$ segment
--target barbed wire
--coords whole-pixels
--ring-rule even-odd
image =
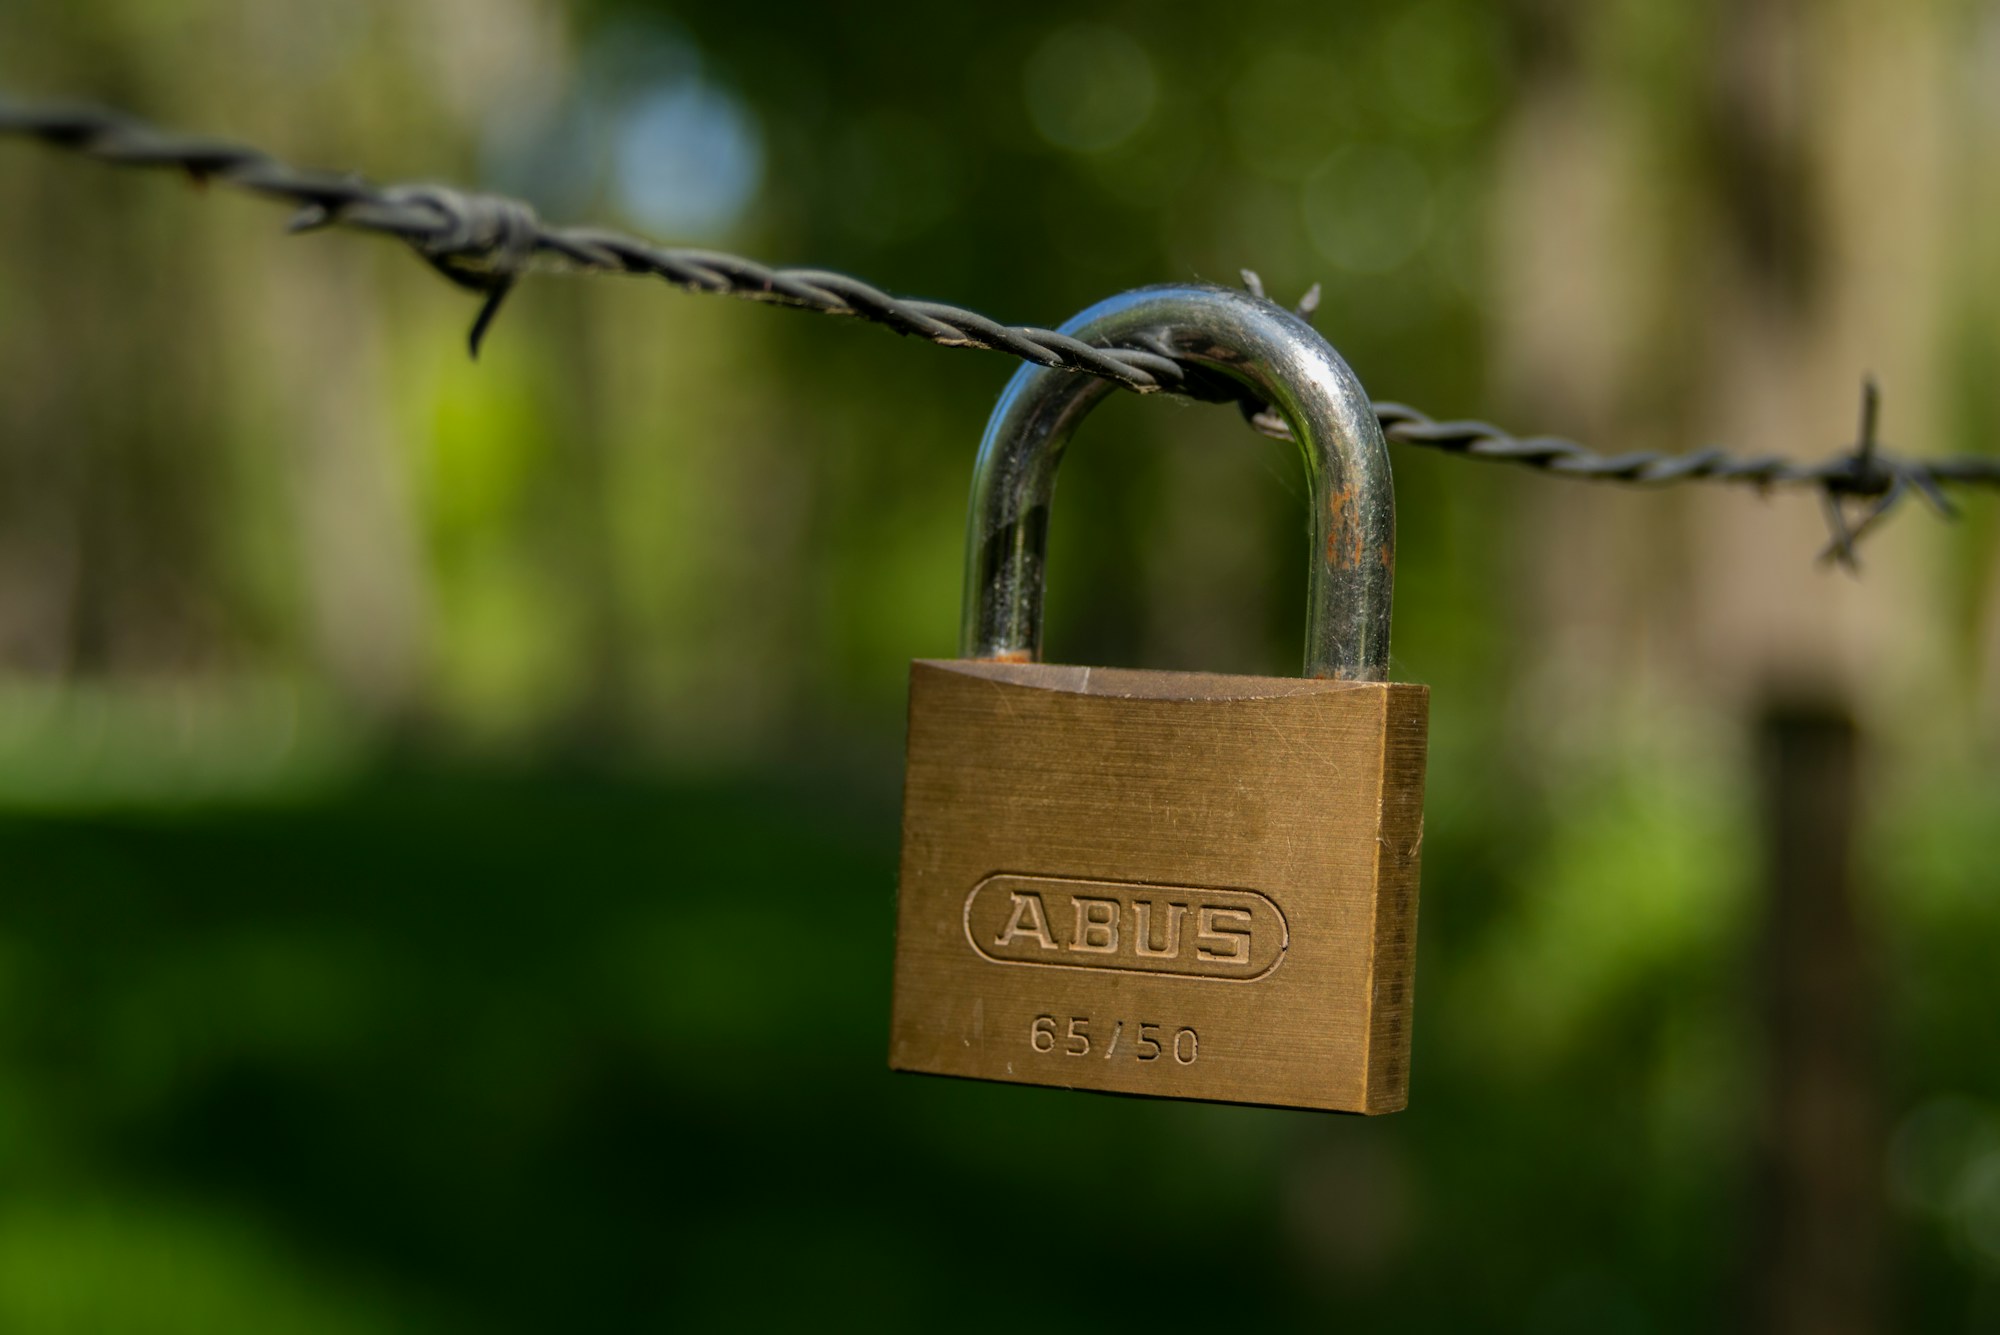
[[[1283,421],[1240,383],[1176,359],[1160,347],[1092,345],[1044,327],[1007,324],[949,303],[898,298],[851,276],[818,269],[773,267],[713,250],[662,247],[603,227],[546,225],[525,200],[431,184],[375,185],[357,175],[301,169],[253,147],[170,131],[96,105],[0,105],[0,135],[23,136],[113,165],[175,169],[200,182],[216,180],[293,204],[292,232],[339,227],[391,236],[403,242],[442,276],[483,297],[467,341],[476,357],[506,296],[523,276],[539,271],[650,275],[689,291],[731,296],[862,320],[943,346],[988,349],[1038,365],[1098,376],[1137,393],[1163,392],[1237,405],[1251,426],[1266,435],[1290,438]],[[1972,456],[1917,461],[1895,458],[1878,447],[1879,392],[1872,379],[1864,384],[1860,432],[1847,451],[1815,464],[1775,456],[1743,457],[1715,448],[1684,455],[1648,450],[1607,457],[1571,440],[1547,436],[1518,437],[1482,421],[1439,421],[1401,403],[1374,404],[1387,440],[1584,480],[1656,486],[1700,481],[1817,491],[1832,536],[1820,559],[1856,567],[1855,544],[1909,496],[1918,496],[1943,518],[1957,513],[1943,490],[1948,485],[2000,488],[2000,457]],[[1319,299],[1316,285],[1297,309],[1310,320]],[[1246,286],[1263,296],[1256,273],[1244,271]]]

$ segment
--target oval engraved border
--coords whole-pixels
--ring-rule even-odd
[[[1042,969],[1055,969],[1094,973],[1118,973],[1201,982],[1233,984],[1255,983],[1269,977],[1286,959],[1289,949],[1289,921],[1283,909],[1268,895],[1258,891],[1234,887],[1204,887],[1162,882],[1124,881],[1053,876],[1033,873],[1003,871],[986,874],[968,891],[962,909],[962,929],[968,945],[983,960],[997,965]],[[1255,974],[1235,976],[1124,965],[1061,962],[997,957],[981,947],[971,924],[973,904],[982,890],[997,881],[1014,881],[1058,887],[1069,893],[1069,887],[1098,888],[1124,893],[1134,891],[1196,895],[1224,895],[1260,901],[1272,911],[1279,928],[1278,948],[1270,964]]]

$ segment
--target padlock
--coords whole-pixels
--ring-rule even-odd
[[[983,438],[972,493],[961,658],[912,663],[890,1058],[897,1070],[1143,1095],[1382,1114],[1406,1105],[1428,703],[1427,687],[1386,682],[1395,529],[1390,468],[1378,421],[1356,377],[1330,345],[1300,318],[1248,292],[1183,284],[1128,291],[1079,315],[1061,331],[1091,344],[1145,347],[1244,381],[1282,416],[1304,455],[1314,505],[1305,677],[1281,678],[1048,665],[1040,660],[1043,559],[1057,463],[1078,421],[1111,390],[1107,380],[1025,366],[1002,393]]]

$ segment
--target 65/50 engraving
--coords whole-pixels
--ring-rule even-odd
[[[1199,1058],[1199,1037],[1195,1028],[1183,1026],[1175,1029],[1170,1040],[1160,1038],[1166,1027],[1159,1022],[1141,1021],[1132,1026],[1137,1037],[1124,1045],[1135,1061],[1148,1062],[1159,1060],[1164,1053],[1170,1053],[1177,1065],[1193,1065]],[[1036,1016],[1030,1027],[1029,1044],[1038,1053],[1060,1053],[1075,1058],[1089,1057],[1094,1050],[1090,1030],[1091,1016],[1068,1016],[1066,1028],[1059,1032],[1057,1017],[1047,1014]],[[1113,1020],[1109,1039],[1099,1054],[1105,1060],[1116,1058],[1127,1027],[1126,1020]]]

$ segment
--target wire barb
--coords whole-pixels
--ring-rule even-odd
[[[1291,437],[1282,417],[1240,383],[1147,346],[1095,346],[1045,328],[1004,325],[980,313],[945,303],[896,298],[850,276],[820,270],[772,268],[746,258],[712,251],[662,247],[600,227],[549,227],[525,201],[433,185],[373,185],[357,175],[299,169],[251,147],[173,133],[98,106],[0,105],[0,135],[17,135],[114,165],[174,168],[202,185],[214,179],[295,205],[287,229],[296,233],[338,226],[396,237],[446,279],[483,297],[467,339],[475,359],[506,297],[522,277],[537,270],[654,276],[687,291],[725,295],[858,319],[943,346],[994,350],[1034,364],[1098,376],[1137,393],[1163,392],[1236,405],[1255,431],[1283,440]],[[1685,455],[1643,451],[1608,457],[1556,436],[1515,437],[1483,421],[1439,421],[1400,403],[1377,402],[1374,407],[1388,441],[1570,477],[1651,486],[1701,481],[1812,488],[1818,493],[1831,536],[1819,559],[1858,571],[1855,545],[1912,493],[1947,520],[1958,513],[1943,491],[1946,485],[2000,488],[2000,457],[1972,456],[1916,462],[1893,459],[1877,447],[1880,391],[1872,377],[1864,381],[1859,432],[1852,451],[1814,465],[1772,456],[1742,458],[1714,448]],[[1294,308],[1310,324],[1321,302],[1316,283]],[[1241,272],[1246,289],[1263,298],[1264,286],[1256,271]],[[1863,501],[1853,519],[1847,505]]]

